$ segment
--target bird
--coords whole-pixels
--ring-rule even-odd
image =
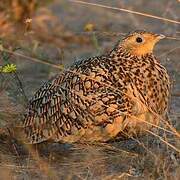
[[[77,61],[50,80],[43,84],[30,100],[26,111],[22,121],[22,128],[25,135],[26,142],[32,144],[36,144],[48,141],[63,143],[102,142],[107,142],[122,136],[129,138],[134,136],[146,134],[146,131],[158,126],[163,117],[167,114],[168,104],[170,93],[170,78],[166,69],[155,56],[153,53],[154,48],[158,41],[165,38],[163,34],[158,34],[142,30],[137,30],[128,34],[121,40],[109,51],[104,54]]]

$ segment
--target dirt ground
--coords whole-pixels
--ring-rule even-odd
[[[112,179],[164,179],[171,180],[180,179],[180,161],[179,150],[180,146],[179,139],[172,129],[165,128],[173,132],[170,133],[157,129],[153,131],[157,136],[150,134],[132,139],[101,144],[94,144],[90,145],[84,144],[65,144],[49,143],[38,145],[35,147],[25,145],[17,140],[11,133],[11,128],[9,134],[4,133],[4,128],[13,123],[20,121],[27,104],[27,101],[43,83],[77,60],[100,54],[109,50],[115,45],[118,40],[131,31],[138,30],[145,30],[163,34],[169,37],[159,43],[155,49],[155,53],[163,65],[167,68],[171,78],[172,86],[172,93],[169,110],[169,115],[170,123],[178,133],[180,129],[180,63],[179,59],[180,55],[180,27],[178,14],[180,2],[177,0],[154,0],[150,1],[142,0],[135,1],[131,0],[112,1],[106,0],[92,0],[88,2],[106,5],[106,6],[127,9],[145,14],[141,15],[134,14],[115,9],[75,3],[64,0],[54,0],[38,8],[33,15],[29,24],[25,23],[7,22],[8,31],[4,30],[2,34],[1,43],[4,49],[13,50],[11,49],[16,48],[13,55],[7,61],[17,65],[17,74],[0,73],[0,175],[0,179],[101,179],[109,180]],[[8,63],[4,59],[1,52],[0,65]],[[150,14],[158,17],[147,17],[146,14]],[[167,18],[178,22],[168,22]],[[53,64],[57,64],[60,69],[56,68]],[[156,19],[160,17],[165,19]]]

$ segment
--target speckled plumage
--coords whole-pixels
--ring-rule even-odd
[[[143,132],[146,129],[152,128],[152,124],[158,125],[160,119],[158,116],[162,117],[166,113],[170,88],[169,77],[165,68],[161,65],[152,52],[155,42],[155,38],[161,37],[155,34],[142,31],[137,31],[132,33],[116,45],[114,49],[105,55],[90,58],[76,63],[49,82],[45,83],[35,94],[29,103],[29,107],[24,119],[23,125],[27,139],[29,143],[39,143],[51,139],[55,141],[65,142],[90,141],[100,141],[104,142],[112,139],[124,132],[130,136]],[[144,38],[142,42],[132,42],[139,37]],[[148,40],[153,42],[146,42]]]

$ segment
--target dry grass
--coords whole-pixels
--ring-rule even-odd
[[[1,147],[0,152],[0,174],[3,179],[71,179],[169,179],[180,179],[179,169],[180,154],[179,134],[180,126],[179,121],[180,117],[179,106],[180,78],[179,69],[180,65],[178,60],[179,54],[179,39],[178,29],[179,24],[175,2],[165,4],[158,2],[160,14],[153,9],[157,2],[149,2],[142,0],[136,3],[123,1],[114,3],[107,1],[97,4],[97,0],[92,3],[73,0],[68,0],[75,3],[69,3],[65,1],[56,1],[46,8],[40,8],[35,15],[34,10],[30,11],[33,15],[30,22],[17,26],[2,14],[4,21],[0,21],[2,25],[0,32],[3,37],[2,41],[1,54],[6,53],[10,55],[8,61],[17,64],[17,73],[15,77],[13,74],[0,74],[0,143]],[[41,144],[34,146],[27,146],[22,142],[17,140],[16,133],[13,133],[11,128],[14,123],[19,120],[25,108],[26,101],[25,94],[30,97],[42,81],[46,80],[64,68],[63,66],[71,64],[71,61],[82,56],[86,57],[93,53],[96,54],[110,49],[112,45],[110,42],[117,41],[117,37],[125,35],[129,30],[140,26],[154,31],[152,24],[153,23],[156,30],[163,34],[167,35],[166,43],[162,44],[158,51],[158,55],[162,62],[168,69],[172,78],[173,84],[172,94],[176,95],[171,97],[171,104],[169,112],[170,120],[161,119],[161,126],[148,124],[154,126],[154,131],[147,131],[147,135],[142,137],[135,137],[125,141],[117,141],[106,144],[74,144],[74,145],[50,143]],[[94,24],[95,29],[89,32],[84,32],[83,29],[88,22]],[[0,65],[7,63],[1,57]],[[11,35],[14,31],[18,32],[15,36]],[[88,15],[82,16],[81,12]],[[119,29],[115,26],[119,24]],[[113,89],[113,91],[118,91],[118,89]],[[152,8],[151,12],[147,11]],[[138,7],[142,7],[139,11]],[[14,50],[17,47],[21,48]]]

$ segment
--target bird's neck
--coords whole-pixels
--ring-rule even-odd
[[[126,61],[133,61],[135,62],[142,61],[142,59],[146,59],[147,57],[150,58],[152,57],[153,60],[154,58],[153,59],[154,56],[152,52],[150,53],[149,53],[142,55],[139,56],[135,54],[132,54],[131,51],[128,50],[121,46],[115,46],[115,47],[110,53],[110,57],[114,58],[115,60],[123,62]]]

